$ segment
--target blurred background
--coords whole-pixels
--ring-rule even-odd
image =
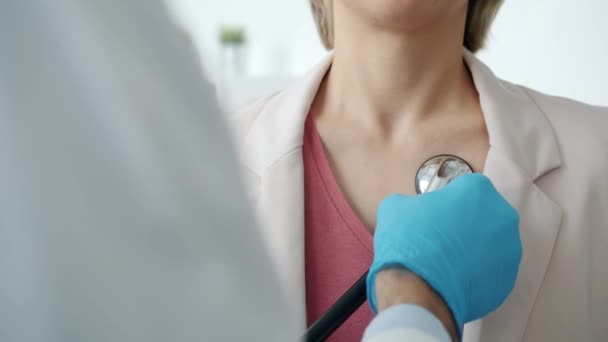
[[[306,72],[326,53],[318,38],[307,0],[167,0],[200,53],[204,70],[214,83],[221,103],[229,110],[253,98],[279,89]],[[495,22],[487,47],[477,55],[490,66],[499,77],[551,94],[569,97],[592,104],[608,106],[608,90],[606,84],[608,77],[608,0],[506,0]]]

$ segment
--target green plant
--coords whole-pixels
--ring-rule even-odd
[[[239,27],[222,27],[220,30],[220,42],[225,45],[229,45],[232,44],[237,45],[245,43],[246,38],[244,29]]]

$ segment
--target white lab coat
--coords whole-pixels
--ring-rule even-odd
[[[0,18],[0,340],[4,342],[48,342],[287,341],[301,333],[293,328],[278,286],[268,264],[241,189],[235,160],[208,84],[203,83],[196,61],[181,34],[173,28],[162,3],[150,0],[18,0],[3,3]]]

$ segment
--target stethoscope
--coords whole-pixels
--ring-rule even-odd
[[[303,338],[305,342],[315,342],[324,341],[354,313],[367,299],[366,288],[367,271],[360,279],[356,281],[352,287],[320,318],[308,328]],[[422,194],[438,190],[444,187],[456,178],[462,175],[473,173],[473,169],[468,162],[461,158],[453,155],[445,154],[441,154],[430,158],[424,162],[422,164],[417,171],[414,179],[416,194]]]
[[[473,173],[473,169],[469,163],[463,159],[453,155],[446,154],[442,155],[438,155],[428,159],[418,169],[414,180],[416,193],[421,194],[438,190],[444,187],[456,178],[462,175]]]

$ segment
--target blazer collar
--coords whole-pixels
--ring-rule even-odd
[[[262,175],[265,169],[292,151],[302,146],[305,121],[321,83],[331,65],[333,54],[329,53],[310,72],[287,88],[268,99],[244,140],[242,159],[246,166],[257,175]]]
[[[478,93],[488,132],[491,147],[499,150],[521,167],[530,178],[530,180],[535,180],[544,174],[560,166],[562,162],[561,155],[554,130],[544,113],[527,93],[526,89],[498,79],[488,67],[469,51],[464,50],[464,58],[471,72]]]
[[[544,114],[524,89],[498,79],[488,67],[469,51],[463,50],[464,59],[470,70],[479,96],[487,127],[491,147],[497,149],[521,167],[532,181],[561,165],[561,155],[553,129]],[[301,79],[269,99],[252,125],[244,141],[243,161],[248,168],[258,175],[262,174],[265,169],[293,150],[302,146],[304,123],[321,82],[331,65],[333,55],[330,53]]]

